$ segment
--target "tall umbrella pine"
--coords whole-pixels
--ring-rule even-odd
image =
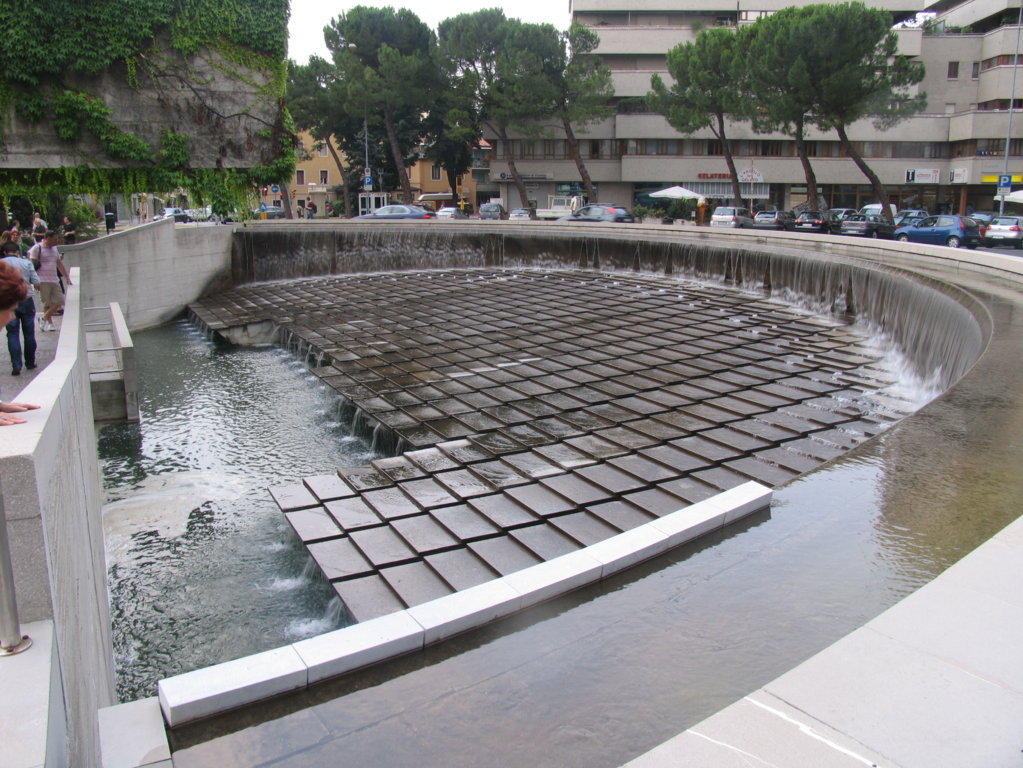
[[[886,217],[892,219],[887,191],[877,175],[867,164],[847,133],[848,126],[858,120],[869,117],[877,130],[885,130],[926,108],[926,93],[914,91],[925,75],[923,63],[897,53],[898,39],[889,13],[869,8],[859,1],[839,4],[821,4],[803,7],[807,15],[799,43],[802,56],[817,82],[818,94],[809,119],[823,130],[835,130],[845,151],[869,181]]]
[[[551,36],[544,30],[550,25],[533,25],[507,19],[499,9],[487,9],[447,19],[440,24],[438,33],[441,55],[453,64],[458,77],[465,78],[473,90],[480,120],[496,137],[522,204],[528,199],[524,183],[515,163],[515,150],[510,138],[510,130],[517,129],[527,134],[539,132],[541,124],[551,116],[554,100],[550,79]]]
[[[610,70],[594,52],[599,43],[599,38],[591,29],[574,22],[567,32],[561,35],[563,66],[555,73],[556,92],[556,112],[563,126],[569,156],[574,160],[589,202],[597,202],[597,197],[587,168],[581,154],[575,129],[609,116],[614,109],[609,105],[614,92]]]
[[[413,199],[408,170],[403,159],[418,140],[418,135],[411,146],[406,144],[410,131],[398,131],[397,122],[411,114],[425,114],[431,108],[440,79],[433,49],[435,44],[433,32],[411,10],[357,6],[332,21],[324,30],[325,40],[344,83],[352,109],[379,116],[383,124],[401,191],[407,203]]]
[[[664,116],[670,125],[682,134],[691,134],[705,128],[709,129],[718,141],[730,175],[733,197],[736,205],[743,204],[734,160],[726,133],[725,120],[745,120],[751,102],[745,97],[746,55],[740,44],[739,36],[730,29],[714,28],[701,31],[694,42],[679,44],[667,53],[667,70],[674,82],[669,89],[657,73],[651,77],[651,90],[646,97],[649,107]]]
[[[793,137],[806,182],[808,202],[814,210],[824,210],[828,207],[818,197],[817,179],[810,160],[805,134],[817,96],[817,77],[806,61],[804,40],[813,31],[806,27],[810,22],[806,8],[790,7],[760,19],[754,25],[741,29],[742,47],[747,51],[747,84],[750,94],[755,94],[757,106],[749,115],[754,131],[758,133],[782,132]]]

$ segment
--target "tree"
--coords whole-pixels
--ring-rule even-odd
[[[438,98],[425,120],[427,135],[424,155],[444,168],[453,200],[458,200],[457,179],[471,170],[473,148],[478,145],[481,137],[481,128],[475,104],[473,90],[467,79],[458,77],[449,64],[445,67],[450,85],[438,93]]]
[[[748,71],[747,85],[751,99],[755,98],[757,106],[749,115],[755,132],[764,133],[779,131],[793,137],[806,180],[808,199],[814,210],[827,210],[818,199],[818,185],[805,142],[805,130],[816,103],[819,88],[816,73],[807,60],[807,41],[814,33],[808,7],[787,7],[739,31],[740,45],[747,53]]]
[[[561,35],[562,49],[562,64],[554,74],[556,87],[555,96],[555,112],[560,119],[565,133],[568,154],[575,162],[589,201],[597,202],[591,179],[580,152],[573,126],[582,127],[608,116],[611,111],[609,103],[614,91],[610,70],[593,52],[599,43],[599,38],[591,29],[574,22],[567,32]]]
[[[450,61],[458,78],[465,80],[465,87],[473,94],[471,100],[478,112],[481,122],[491,130],[505,148],[509,170],[523,205],[527,199],[525,186],[516,166],[508,132],[515,127],[526,132],[537,131],[545,117],[550,117],[554,99],[549,66],[545,66],[545,57],[550,57],[549,35],[539,26],[506,19],[500,9],[486,9],[448,19],[440,24],[438,33],[441,55]]]
[[[805,33],[800,43],[805,49],[802,54],[817,83],[818,93],[810,119],[823,130],[835,129],[843,147],[870,182],[888,220],[892,220],[887,191],[876,174],[865,162],[847,136],[847,125],[864,118],[872,118],[874,128],[886,130],[926,107],[926,94],[910,92],[924,77],[924,64],[896,54],[898,41],[888,12],[868,8],[859,1],[835,5],[823,4],[805,7],[806,16]]]
[[[432,106],[438,83],[438,74],[433,51],[435,44],[433,32],[414,14],[406,9],[356,7],[336,19],[324,30],[326,43],[346,87],[346,95],[356,110],[377,111],[382,118],[399,184],[406,202],[413,201],[410,181],[404,158],[410,148],[399,139],[398,121],[414,122]],[[421,124],[414,132],[422,137]]]
[[[748,110],[748,100],[744,97],[745,54],[735,33],[725,27],[701,30],[695,42],[679,44],[667,53],[667,70],[675,81],[669,90],[657,73],[651,77],[652,91],[647,94],[647,102],[652,109],[665,116],[670,125],[683,134],[691,134],[707,127],[720,143],[731,179],[734,203],[741,206],[742,200],[737,173],[725,129],[725,118],[744,119]]]
[[[308,130],[313,138],[327,147],[340,173],[345,216],[350,219],[353,213],[348,169],[334,147],[338,137],[350,137],[358,133],[363,127],[362,119],[347,110],[348,101],[345,97],[343,81],[338,77],[336,66],[317,56],[312,56],[307,65],[298,65],[289,61],[289,80],[287,105],[299,130]]]

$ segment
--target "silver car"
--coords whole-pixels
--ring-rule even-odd
[[[1012,246],[1018,249],[1023,248],[1023,217],[1011,216],[996,216],[991,222],[984,235],[984,245],[989,247]]]
[[[714,209],[711,219],[710,226],[715,227],[744,228],[752,228],[754,225],[754,220],[750,212],[747,208],[727,206],[720,206]]]

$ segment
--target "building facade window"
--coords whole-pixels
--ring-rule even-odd
[[[296,186],[303,186],[306,184],[305,175],[305,170],[301,169],[296,170],[295,181]]]
[[[439,164],[433,164],[431,167],[431,180],[435,181],[439,181],[441,178],[441,168]]]
[[[319,169],[319,184],[325,186],[329,184],[329,171],[326,169]]]
[[[947,79],[957,79],[959,74],[959,61],[949,61],[947,69]]]
[[[979,78],[980,68],[981,62],[976,61],[972,63],[971,74],[971,78],[975,79]]]

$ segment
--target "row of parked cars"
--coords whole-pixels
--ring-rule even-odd
[[[924,209],[904,210],[895,215],[891,223],[881,213],[880,206],[875,204],[859,210],[838,208],[824,212],[808,211],[796,215],[790,211],[762,211],[752,215],[747,208],[731,206],[718,206],[712,214],[711,227],[748,228],[838,234],[960,247],[975,248],[981,245],[1023,248],[1023,216],[999,216],[989,213],[977,213],[967,216],[948,214],[931,215]]]

